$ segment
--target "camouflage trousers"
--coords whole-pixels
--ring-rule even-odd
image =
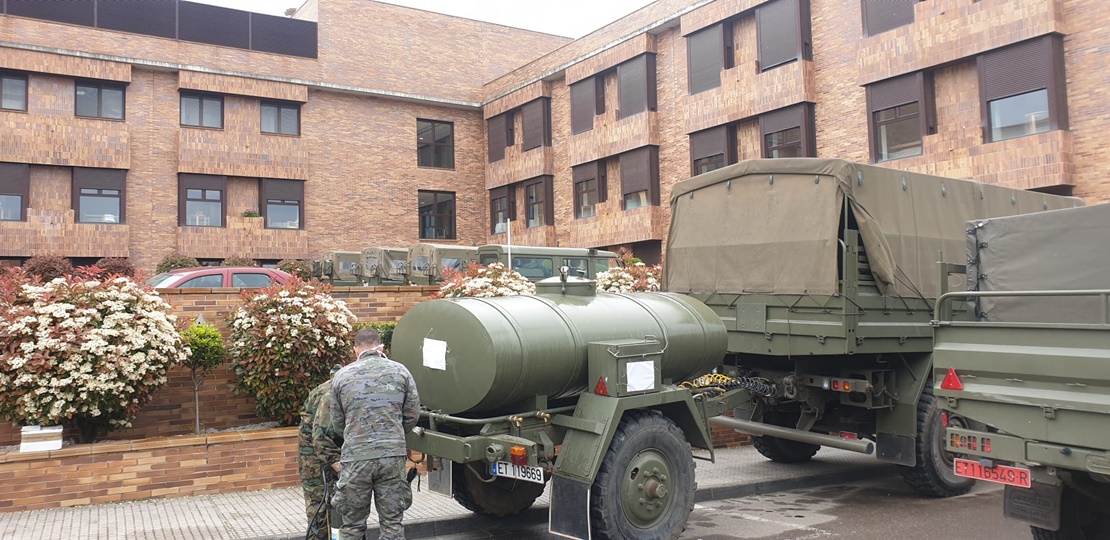
[[[308,522],[308,540],[330,540],[330,531],[328,525],[326,508],[321,506],[325,493],[325,488],[321,474],[323,462],[316,459],[314,455],[303,455],[298,455],[298,462],[300,475],[304,492],[306,511]],[[336,473],[329,471],[328,478],[332,493],[335,494]]]
[[[412,491],[405,477],[405,457],[400,456],[343,463],[332,504],[342,517],[342,525],[339,536],[340,540],[363,540],[370,511],[371,498],[375,504],[379,518],[380,540],[405,540],[402,522],[403,512],[412,504]]]

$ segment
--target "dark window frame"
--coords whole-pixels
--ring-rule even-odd
[[[260,102],[260,133],[267,135],[271,135],[291,137],[300,137],[302,120],[301,115],[302,104],[298,102],[262,99]],[[282,118],[282,111],[287,109],[296,111],[296,126],[295,133],[287,133],[283,131]],[[264,126],[262,119],[264,111],[267,107],[276,109],[276,120],[277,131],[267,131]]]
[[[607,175],[608,158],[572,167],[572,185],[574,197],[574,211],[575,219],[584,219],[597,216],[596,206],[601,203],[607,202],[607,194],[608,190]],[[582,205],[581,200],[582,195],[591,192],[596,193],[593,216],[583,216],[581,212]],[[591,182],[595,183],[592,190],[583,190],[581,186]]]
[[[583,133],[593,129],[594,120],[597,114],[597,84],[592,76],[570,84],[569,86],[571,106],[571,135]]]
[[[888,3],[884,7],[889,9],[893,0],[861,0],[861,10],[863,38],[877,36],[892,30],[913,24],[915,20],[913,5],[924,0],[899,0],[910,5],[908,20],[900,19],[892,26],[885,26],[880,29],[873,29],[871,25],[880,22],[872,20],[873,14],[869,10],[869,5],[876,1]]]
[[[272,230],[305,230],[305,210],[304,181],[300,180],[278,179],[259,179],[259,212],[263,220],[264,228]],[[269,208],[271,204],[277,206],[296,207],[298,211],[298,227],[271,227],[270,222]]]
[[[1068,130],[1069,126],[1065,64],[1064,60],[1063,37],[1055,33],[1025,41],[978,55],[976,59],[979,88],[979,106],[981,114],[982,141],[985,143],[998,142],[993,139],[990,106],[992,102],[1041,90],[1047,90],[1047,102],[1049,127],[1047,131]],[[1045,74],[1036,74],[1043,78],[1043,84],[1037,83],[1032,76],[1019,78],[1026,82],[1027,86],[1013,86],[1013,80],[1001,81],[1004,90],[1000,91],[990,88],[993,81],[988,81],[989,74],[987,68],[988,63],[1008,54],[1017,52],[1019,48],[1025,51],[1045,55],[1039,60],[1047,62]],[[1031,67],[1027,61],[1018,66],[1021,73],[1028,75]],[[1022,137],[1018,136],[1001,139],[999,141]]]
[[[453,191],[431,190],[418,190],[418,238],[423,239],[435,239],[452,240],[457,239],[458,234],[457,227],[457,204],[458,202],[457,193]],[[453,212],[446,214],[442,214],[437,211],[440,203],[439,195],[449,195],[453,206]],[[433,212],[429,213],[425,213],[419,205],[420,194],[433,194],[433,200],[432,205]],[[425,236],[424,231],[425,229],[423,221],[426,216],[432,216],[432,222],[431,227],[434,231],[440,229],[445,231],[443,236],[434,235],[430,236]],[[452,235],[447,235],[446,231],[448,227],[439,227],[441,218],[449,218],[452,223],[450,228]]]
[[[774,0],[756,7],[755,13],[757,33],[757,62],[759,71],[764,72],[802,60],[812,60],[812,22],[810,0]],[[771,62],[765,62],[766,57],[774,53],[765,49],[769,45],[768,41],[774,39],[766,37],[763,27],[768,16],[773,9],[782,7],[782,2],[794,2],[796,7],[794,14],[797,16],[790,21],[793,26],[791,30],[795,33],[793,43],[794,57]]]
[[[525,203],[525,220],[526,228],[536,228],[554,225],[554,213],[553,180],[552,176],[545,175],[528,180],[523,182],[523,187]],[[531,223],[534,217],[534,210],[537,205],[542,205],[543,209],[543,222],[533,226]],[[543,198],[536,201],[529,200],[529,188],[534,186],[539,186],[537,193]]]
[[[660,206],[660,181],[659,146],[650,145],[619,154],[618,158],[621,177],[621,211],[630,210],[627,206],[628,196],[640,193],[645,193],[646,204],[638,206],[631,209],[653,206]],[[638,178],[633,181],[629,172],[636,167],[646,163],[645,178]]]
[[[118,169],[102,169],[75,167],[72,172],[71,193],[71,200],[75,223],[117,225],[126,224],[126,198],[127,194],[126,181],[127,170]],[[116,221],[112,222],[82,220],[81,201],[82,197],[113,198],[118,200],[119,210]],[[97,194],[88,194],[83,192],[87,190],[95,190]],[[106,191],[118,191],[116,195],[107,194]]]
[[[646,112],[657,110],[657,74],[656,55],[652,53],[646,53],[617,65],[618,97],[618,120]],[[644,79],[635,81],[643,84],[643,102],[628,103],[634,97],[641,97],[637,94],[632,94],[625,88],[626,74],[635,64],[644,63]],[[639,74],[633,72],[634,76]]]
[[[541,147],[550,147],[552,143],[551,115],[550,98],[542,97],[525,104],[521,107],[522,129],[521,145],[524,152]],[[530,111],[534,117],[533,107],[540,107],[539,115],[540,127],[530,129],[528,120]],[[541,132],[538,138],[535,133],[535,129],[539,129]]]
[[[913,156],[881,160],[879,129],[880,124],[877,119],[877,113],[916,102],[918,102],[918,122],[922,148],[920,155],[924,155],[924,137],[937,133],[935,98],[935,86],[932,71],[922,71],[878,82],[867,86],[866,95],[868,118],[868,131],[871,163],[891,161]]]
[[[224,115],[226,108],[226,104],[223,95],[200,92],[186,91],[181,91],[179,98],[179,122],[181,126],[202,129],[211,129],[220,130],[224,129]],[[184,122],[182,102],[185,98],[198,100],[198,112],[199,124],[188,124]],[[204,101],[210,101],[218,101],[219,105],[219,127],[214,127],[204,125],[205,115]]]
[[[726,27],[731,28],[731,24],[726,24],[726,20],[698,30],[685,36],[687,49],[687,84],[688,95],[696,95],[720,87],[722,83],[721,73],[727,68],[729,62],[726,58],[726,47],[732,45],[733,36],[725,31]],[[709,60],[716,61],[714,65],[719,65],[720,69],[716,71],[716,80],[703,83],[696,78],[700,73],[695,73],[693,60],[695,51],[692,40],[699,34],[704,34],[703,38],[708,40],[707,49],[711,49],[717,57]],[[713,67],[706,63],[706,67]],[[721,36],[715,36],[719,32]]]
[[[691,166],[691,176],[702,174],[698,172],[699,166],[705,164],[718,164],[718,166],[703,172],[707,172],[737,163],[738,159],[737,142],[737,127],[735,123],[730,123],[716,126],[688,134],[690,150]],[[719,138],[721,146],[711,145],[701,141],[711,141],[715,138]],[[720,149],[720,152],[704,153],[706,145],[712,150]],[[723,130],[722,134],[718,135],[710,130]]]
[[[507,129],[506,124],[508,120],[508,113],[502,113],[492,117],[487,120],[487,146],[488,162],[493,163],[505,159],[505,148],[507,148]]]
[[[436,120],[421,118],[417,118],[417,166],[423,168],[446,170],[455,170],[455,165],[454,138],[455,126],[454,121]],[[450,128],[450,143],[445,143],[437,142],[435,134],[438,126],[445,125]],[[446,149],[448,155],[450,159],[450,166],[445,166],[435,165],[437,150]],[[431,135],[431,141],[422,143],[418,137],[421,131],[421,123],[428,123]],[[431,163],[425,163],[421,162],[421,148],[432,148],[432,154]],[[511,116],[507,119],[511,123]]]
[[[761,157],[767,158],[772,150],[792,146],[787,144],[768,148],[768,136],[797,127],[800,128],[800,141],[802,152],[801,157],[817,157],[816,148],[816,137],[814,103],[804,102],[799,104],[787,107],[766,113],[759,117],[760,131]]]
[[[503,201],[506,221],[512,221],[516,220],[516,184],[511,184],[489,190],[490,196],[490,234],[501,234],[505,231],[497,231],[495,227],[500,223],[497,219],[499,211],[494,210],[495,201]]]
[[[75,117],[116,121],[126,121],[126,103],[127,101],[126,93],[127,84],[118,82],[90,79],[75,79],[74,90],[74,113]],[[95,115],[83,115],[78,112],[78,93],[82,87],[96,89],[97,93],[97,111]],[[119,90],[121,95],[120,112],[120,118],[104,116],[104,89]]]
[[[20,196],[20,214],[17,219],[6,218],[1,221],[27,222],[30,194],[30,166],[26,164],[0,162],[0,195]]]
[[[5,70],[0,70],[0,89],[2,89],[3,79],[21,81],[23,85],[23,104],[22,108],[8,108],[2,106],[2,99],[0,99],[0,110],[20,112],[27,112],[29,107],[30,95],[30,85],[29,87],[30,78],[27,73]]]
[[[179,173],[178,184],[178,202],[179,226],[225,228],[227,224],[227,198],[228,189],[226,176]],[[201,225],[188,223],[188,201],[199,202],[212,202],[211,199],[199,198],[188,198],[188,190],[199,190],[220,191],[221,217],[219,225]]]

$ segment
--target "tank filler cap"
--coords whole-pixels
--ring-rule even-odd
[[[594,280],[570,276],[565,277],[561,276],[554,276],[536,282],[536,295],[595,296],[596,292]]]

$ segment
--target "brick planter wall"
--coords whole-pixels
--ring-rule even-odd
[[[175,497],[203,493],[208,494],[295,486],[300,484],[297,465],[297,441],[296,428],[277,429],[149,439],[136,441],[115,441],[75,446],[48,452],[0,454],[0,482],[7,486],[4,497],[0,498],[0,511],[7,512],[122,501],[155,497]]]

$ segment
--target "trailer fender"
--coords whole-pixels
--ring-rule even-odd
[[[905,466],[916,466],[917,406],[931,372],[932,354],[906,354],[890,360],[890,364],[895,370],[897,397],[894,407],[878,410],[876,417],[876,453],[879,460]]]

